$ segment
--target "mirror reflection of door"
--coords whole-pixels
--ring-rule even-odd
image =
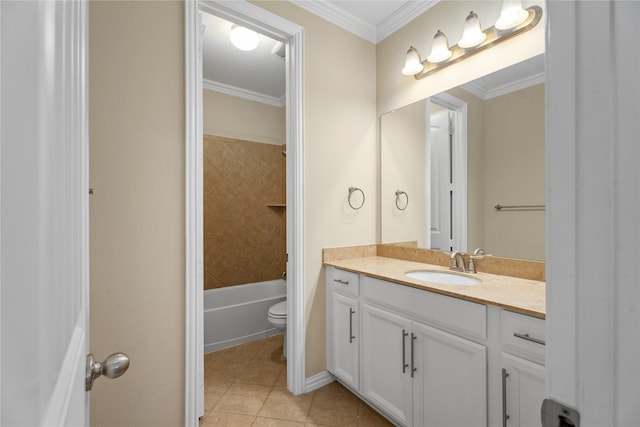
[[[428,156],[430,164],[431,216],[430,232],[432,249],[449,251],[453,250],[452,208],[454,192],[452,170],[452,129],[450,125],[452,112],[448,110],[442,110],[431,114],[430,119],[429,133]]]
[[[431,98],[428,104],[427,117],[428,124],[426,174],[428,195],[427,222],[428,226],[427,247],[435,250],[452,251],[467,251],[467,245],[467,123],[466,102],[447,94],[441,94]]]

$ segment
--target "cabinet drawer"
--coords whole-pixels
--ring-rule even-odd
[[[544,364],[545,354],[545,320],[504,310],[502,312],[502,340],[503,350],[510,353],[515,354],[536,362]]]
[[[483,340],[487,339],[486,324],[486,309],[485,305],[406,286],[364,276],[362,292],[365,298],[370,301],[374,301],[378,305],[390,308],[412,318],[453,333]]]
[[[329,279],[334,291],[355,296],[358,296],[359,292],[359,275],[356,273],[338,269],[337,268],[329,267]]]

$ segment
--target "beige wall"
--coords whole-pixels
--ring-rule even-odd
[[[424,197],[426,193],[424,172],[427,159],[425,151],[425,109],[426,103],[421,101],[381,116],[381,153],[382,223],[381,232],[382,242],[410,241],[418,239],[418,247],[426,247],[424,237],[426,230],[424,209],[427,204]],[[457,88],[446,92],[467,103],[467,243],[469,251],[477,247],[484,247],[484,137],[484,101],[469,93]],[[396,187],[402,187],[411,188],[411,207],[408,212],[400,213],[393,208],[394,199],[384,200],[394,195]],[[438,105],[432,102],[430,106],[431,114],[444,109]],[[417,142],[411,146],[407,145],[408,141]]]
[[[488,50],[477,54],[421,80],[416,80],[411,76],[403,76],[400,71],[404,64],[407,49],[412,45],[418,49],[423,59],[429,54],[434,34],[439,28],[448,36],[450,45],[455,44],[461,35],[465,18],[471,9],[478,14],[483,28],[491,26],[499,17],[502,1],[472,1],[444,0],[378,44],[376,60],[377,88],[377,112],[381,114],[412,103],[505,67],[537,55],[544,52],[546,17],[546,13],[534,29]],[[540,0],[532,1],[523,0],[523,6],[539,5],[546,12],[544,1]]]
[[[90,184],[95,191],[90,200],[91,249],[91,350],[99,360],[116,351],[126,352],[131,357],[131,365],[126,375],[115,380],[99,379],[91,392],[91,424],[95,426],[176,426],[184,424],[184,278],[185,236],[184,197],[184,50],[183,3],[175,1],[143,2],[91,1],[89,6],[90,124]]]
[[[255,2],[262,7],[304,27],[304,85],[303,89],[304,127],[304,225],[306,325],[306,376],[311,376],[325,369],[325,290],[322,263],[322,247],[368,244],[376,241],[377,184],[376,95],[375,46],[368,42],[323,20],[285,1]],[[366,195],[366,201],[362,209],[353,212],[347,205],[348,186],[361,187]]]
[[[285,144],[286,140],[286,107],[277,107],[208,90],[203,90],[203,130],[205,135],[214,135],[237,139],[280,145]]]
[[[427,161],[426,144],[427,133],[426,124],[426,102],[422,101],[405,107],[392,113],[381,116],[381,197],[381,218],[382,224],[381,243],[393,243],[409,241],[417,241],[418,247],[426,247],[426,194],[427,196],[425,162]],[[396,190],[406,191],[410,202],[403,211],[396,206]],[[398,202],[400,208],[405,207],[406,197],[402,195]]]
[[[544,260],[545,234],[545,218],[544,211],[495,211],[494,206],[498,204],[507,205],[541,205],[545,203],[544,184],[544,83],[485,101],[485,166],[484,189],[485,246],[490,253],[518,258]]]

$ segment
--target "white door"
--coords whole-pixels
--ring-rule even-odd
[[[505,371],[506,376],[503,389],[504,397],[503,401],[506,405],[504,414],[508,416],[507,421],[509,427],[539,427],[541,418],[540,411],[542,402],[545,396],[545,367],[543,366],[503,352],[502,357],[502,367]]]
[[[640,194],[638,190],[640,181],[640,52],[638,48],[640,39],[640,2],[610,1],[593,2],[573,1],[546,1],[548,25],[546,57],[545,121],[546,193],[547,302],[546,367],[548,397],[579,410],[581,426],[637,426],[640,419],[640,285]],[[606,61],[593,61],[594,52],[607,52]]]
[[[429,146],[430,177],[431,187],[430,207],[431,211],[431,224],[430,228],[431,238],[431,248],[440,250],[449,251],[453,250],[452,218],[453,186],[451,144],[449,110],[444,110],[430,115],[430,126],[428,142]]]
[[[477,427],[487,426],[487,391],[486,376],[487,372],[486,347],[476,343],[413,321],[413,331],[411,336],[413,340],[412,365],[416,369],[413,375],[413,406],[415,426],[462,427],[472,426]]]
[[[363,395],[385,412],[403,425],[408,426],[412,425],[412,385],[410,359],[410,342],[411,322],[407,319],[363,303],[362,308],[363,333],[362,338],[362,353]]]
[[[358,334],[358,305],[357,300],[333,292],[332,301],[332,329],[333,373],[356,390],[359,388],[359,355],[358,348],[360,340]]]
[[[80,1],[2,2],[0,6],[1,75],[0,204],[1,211],[0,348],[0,425],[88,425],[88,402],[84,379],[88,337],[88,214],[87,57],[87,4]]]

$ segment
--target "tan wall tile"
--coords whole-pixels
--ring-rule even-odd
[[[284,164],[281,146],[206,135],[203,143],[204,169],[204,286],[205,290],[241,284],[258,282],[280,278],[283,271],[283,258],[285,250],[285,207],[268,205],[284,204]]]

